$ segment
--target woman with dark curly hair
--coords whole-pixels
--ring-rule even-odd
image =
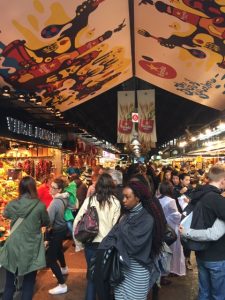
[[[159,255],[162,248],[165,229],[165,220],[163,215],[158,207],[156,202],[151,198],[149,190],[146,185],[139,181],[129,181],[123,189],[124,200],[123,198],[123,204],[127,211],[122,217],[119,222],[111,231],[103,241],[99,248],[102,249],[109,249],[114,246],[117,250],[122,264],[122,272],[124,276],[124,280],[114,288],[115,300],[127,300],[129,299],[142,300],[146,299],[149,289],[149,284],[151,279],[152,263],[155,257]]]

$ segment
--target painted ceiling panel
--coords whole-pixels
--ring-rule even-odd
[[[0,86],[7,85],[16,91],[27,92],[35,92],[42,97],[43,101],[46,105],[53,105],[63,111],[67,110],[90,99],[128,79],[133,76],[132,72],[129,9],[127,0],[89,0],[85,1],[71,0],[46,1],[42,0],[12,0],[0,2],[1,17],[0,22]]]
[[[225,62],[224,58],[225,52],[225,1],[219,0],[170,0],[164,1],[134,0],[135,24],[135,52],[136,76],[150,83],[183,97],[207,106],[221,110],[225,109]]]

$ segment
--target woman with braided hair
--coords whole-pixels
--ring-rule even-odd
[[[133,299],[138,300],[142,300],[147,299],[148,292],[150,287],[150,281],[155,281],[151,277],[153,274],[153,259],[158,256],[162,248],[165,229],[165,220],[162,211],[155,201],[149,197],[150,193],[148,188],[141,181],[129,181],[123,189],[123,204],[126,210],[120,221],[110,232],[104,239],[98,249],[108,249],[112,247],[116,248],[119,254],[122,265],[122,272],[124,276],[124,280],[114,288],[115,300],[129,300]]]

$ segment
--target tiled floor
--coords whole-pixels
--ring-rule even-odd
[[[56,285],[56,279],[52,275],[51,271],[48,269],[40,271],[38,274],[33,300],[84,300],[86,281],[86,265],[83,252],[75,253],[71,241],[65,243],[65,251],[66,259],[69,269],[69,274],[66,279],[69,290],[66,294],[54,296],[48,294],[48,290],[52,288]],[[163,286],[160,290],[159,295],[159,300],[195,300],[197,297],[197,269],[196,269],[194,257],[192,257],[193,262],[195,267],[193,271],[188,271],[187,276],[181,277],[171,277],[172,282],[173,283],[167,286]],[[14,299],[18,300],[21,298],[17,295]],[[136,300],[134,299],[128,299],[131,300]]]
[[[85,278],[86,274],[86,265],[83,252],[75,253],[74,251],[74,247],[70,246],[65,252],[68,265],[70,269],[70,273],[67,277],[67,282],[69,289],[68,293],[58,296],[52,296],[48,294],[48,289],[52,288],[56,283],[56,279],[52,277],[52,274],[50,270],[42,271],[38,274],[38,278],[36,287],[36,291],[33,300],[48,300],[52,299],[71,300],[84,300],[86,280]],[[183,300],[195,300],[197,297],[197,271],[194,258],[193,256],[194,271],[188,271],[187,276],[181,277],[171,277],[172,284],[168,286],[164,286],[160,289],[159,296],[159,300],[174,300],[178,299]]]

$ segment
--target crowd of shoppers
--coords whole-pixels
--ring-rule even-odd
[[[116,286],[110,287],[110,282],[104,282],[108,289],[98,288],[102,275],[96,267],[97,281],[88,276],[85,300],[108,299],[122,300],[135,299],[146,299],[153,285],[153,299],[157,299],[157,287],[152,266],[159,258],[164,248],[164,238],[166,222],[172,227],[177,235],[177,239],[170,247],[173,256],[171,261],[169,275],[178,276],[184,276],[188,270],[192,270],[190,251],[181,245],[180,235],[201,241],[206,240],[210,241],[208,249],[196,253],[199,276],[199,300],[212,299],[219,300],[223,299],[225,254],[225,224],[219,220],[225,221],[225,202],[222,192],[225,188],[225,169],[221,166],[213,166],[206,175],[197,171],[193,165],[189,170],[174,168],[170,166],[158,169],[154,162],[147,165],[135,164],[131,165],[125,170],[118,167],[114,169],[104,169],[100,166],[93,171],[88,186],[83,174],[75,168],[68,169],[69,181],[63,176],[55,178],[51,176],[44,179],[42,184],[37,190],[35,180],[29,176],[22,178],[19,185],[19,197],[7,205],[3,216],[11,220],[11,233],[0,253],[0,263],[6,271],[6,282],[3,299],[11,300],[16,289],[16,280],[17,276],[23,275],[22,294],[22,300],[28,300],[32,298],[37,271],[47,265],[51,270],[57,281],[57,286],[49,290],[49,294],[56,295],[68,292],[65,275],[69,274],[69,269],[66,263],[63,250],[63,242],[68,236],[68,221],[73,224],[72,234],[89,205],[95,206],[99,217],[99,231],[96,237],[90,242],[83,244],[74,238],[75,251],[84,251],[88,269],[91,265],[93,258],[103,251],[115,248],[119,252],[122,279]],[[181,219],[192,210],[194,217],[196,203],[202,202],[205,221],[205,227],[200,230],[186,229],[180,226]],[[165,277],[161,279],[161,284],[171,284]],[[45,243],[42,238],[42,227],[46,227],[45,234]],[[17,246],[23,243],[23,248]]]

